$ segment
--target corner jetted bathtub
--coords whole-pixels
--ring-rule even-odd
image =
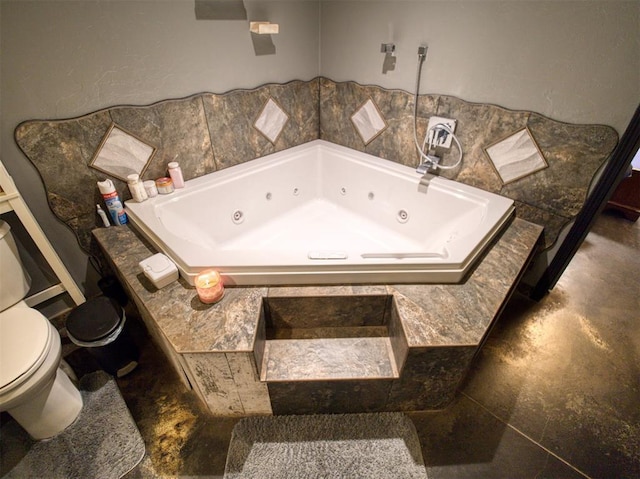
[[[138,203],[126,201],[127,212],[134,226],[158,248],[176,263],[182,276],[192,285],[199,271],[213,267],[220,272],[226,285],[342,284],[365,283],[452,283],[461,281],[483,250],[513,213],[513,201],[495,194],[439,177],[426,181],[412,168],[321,140],[308,143],[187,181],[185,188]]]

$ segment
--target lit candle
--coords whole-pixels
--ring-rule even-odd
[[[219,273],[214,270],[206,270],[197,275],[195,282],[197,293],[201,302],[207,304],[215,303],[223,297],[224,293],[224,288],[222,280]]]

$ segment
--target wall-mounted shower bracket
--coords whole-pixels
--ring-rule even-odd
[[[389,71],[395,70],[396,61],[395,50],[395,44],[391,43],[382,43],[380,52],[385,54],[383,64],[382,73],[385,74]]]
[[[381,53],[390,54],[395,54],[395,44],[391,43],[382,43],[381,46]]]

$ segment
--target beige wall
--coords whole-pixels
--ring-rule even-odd
[[[321,58],[322,74],[336,81],[348,80],[414,92],[417,63],[417,47],[425,42],[430,48],[424,68],[420,92],[451,95],[473,102],[491,103],[512,109],[532,110],[561,121],[607,124],[623,132],[640,100],[640,1],[577,1],[510,0],[498,1],[475,0],[459,1],[355,1],[323,0],[321,6]],[[379,45],[384,42],[396,43],[397,59],[396,70],[382,75],[383,56]]]

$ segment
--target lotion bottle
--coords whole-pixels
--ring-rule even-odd
[[[142,202],[149,198],[148,196],[143,183],[139,180],[139,175],[134,173],[127,176],[127,180],[128,186],[134,201],[138,202]]]
[[[185,186],[182,171],[180,167],[178,162],[169,162],[167,166],[168,166],[168,171],[173,183],[174,188],[182,188]]]

